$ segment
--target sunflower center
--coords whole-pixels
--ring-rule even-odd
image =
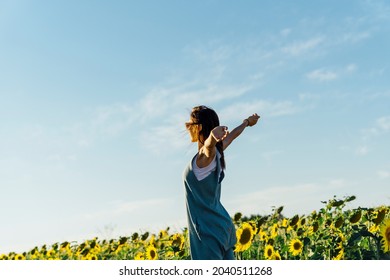
[[[150,253],[151,258],[154,259],[156,255],[155,251],[153,250],[151,250]]]
[[[269,248],[267,251],[267,255],[270,256],[272,256],[272,249]]]
[[[251,233],[249,229],[244,229],[242,233],[240,238],[240,242],[241,244],[245,244],[249,242],[251,238]]]
[[[295,242],[293,245],[295,250],[300,250],[301,248],[301,244],[299,242]]]
[[[386,230],[385,235],[387,241],[390,242],[390,228],[389,226]]]
[[[177,248],[180,244],[180,241],[177,237],[176,239],[174,239],[172,243],[174,247],[175,245]]]

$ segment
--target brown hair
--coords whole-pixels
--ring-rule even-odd
[[[214,110],[206,106],[200,105],[202,106],[197,106],[192,109],[190,116],[191,124],[201,124],[203,128],[199,131],[198,140],[203,144],[204,140],[208,138],[212,130],[216,127],[220,125],[218,116]],[[222,141],[216,143],[216,147],[221,156],[220,160],[222,169],[226,168],[223,149],[223,145]]]

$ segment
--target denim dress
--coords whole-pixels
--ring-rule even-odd
[[[204,179],[198,180],[195,175],[193,169],[193,162],[196,156],[196,154],[185,169],[183,176],[185,191],[188,226],[190,244],[191,258],[195,260],[213,260],[234,259],[233,251],[236,241],[235,227],[230,216],[223,206],[220,201],[221,193],[221,182],[224,177],[224,173],[221,169],[220,160],[217,160],[217,166],[215,170]]]

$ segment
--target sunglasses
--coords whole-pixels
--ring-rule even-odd
[[[188,129],[192,126],[195,125],[199,125],[199,123],[189,122],[187,122],[185,123],[186,129]]]

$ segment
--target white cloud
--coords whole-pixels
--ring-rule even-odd
[[[355,64],[351,64],[347,65],[345,69],[346,71],[346,72],[350,73],[356,71],[357,69],[357,65]]]
[[[377,173],[378,177],[382,179],[385,179],[390,177],[390,172],[388,171],[383,170],[379,170]]]
[[[336,72],[328,71],[330,70],[318,69],[306,74],[306,77],[312,80],[325,81],[329,81],[334,80],[338,78],[338,74]]]
[[[351,74],[357,70],[357,65],[353,63],[347,65],[343,68],[341,68],[336,71],[327,70],[323,68],[317,69],[310,72],[306,74],[307,79],[315,80],[323,82],[324,81],[330,81],[335,80],[341,77],[342,75]]]
[[[123,103],[119,103],[106,106],[98,107],[95,111],[90,124],[92,127],[94,132],[97,132],[106,135],[115,136],[119,134],[128,128],[139,116],[136,110],[131,106],[127,104]]]
[[[215,63],[227,60],[227,59],[231,58],[234,53],[235,49],[234,47],[225,44],[224,46],[221,42],[217,40],[211,40],[208,44],[195,46],[193,45],[185,47],[184,51],[189,53],[193,56],[197,58],[198,60],[203,61]]]
[[[343,42],[350,43],[356,43],[366,39],[370,37],[372,35],[367,31],[363,31],[365,32],[352,32],[344,34],[341,41]]]
[[[242,102],[231,105],[224,108],[220,111],[220,116],[223,121],[239,120],[254,113],[258,113],[260,116],[275,117],[294,114],[301,110],[290,101],[281,101],[273,102],[261,100],[256,100],[252,102]]]
[[[186,119],[184,116],[181,120],[176,123],[169,124],[156,126],[142,132],[141,135],[141,141],[142,145],[149,151],[153,153],[158,155],[171,152],[180,149],[184,148],[189,141],[189,137],[184,128],[184,122],[182,121]]]
[[[362,135],[362,139],[365,141],[373,137],[377,137],[386,133],[390,130],[390,116],[384,116],[375,120],[375,122],[373,126],[369,128],[361,130]]]
[[[251,85],[235,86],[226,86],[211,85],[192,90],[191,88],[185,89],[179,92],[175,92],[171,97],[170,101],[174,106],[178,108],[189,107],[191,108],[196,105],[201,105],[198,103],[202,102],[203,105],[213,104],[242,96],[249,91],[252,87]]]
[[[368,154],[368,150],[369,151],[367,146],[360,146],[356,149],[355,153],[360,156],[364,156]]]
[[[315,48],[319,45],[324,42],[324,37],[317,37],[301,42],[295,42],[281,49],[284,52],[295,56],[300,55],[306,53],[306,52]]]
[[[286,28],[282,30],[281,29],[280,34],[283,36],[287,36],[291,33],[291,29],[290,28]]]
[[[369,15],[370,16],[366,19],[376,23],[383,24],[390,19],[390,6],[389,6],[387,1],[364,1],[364,7],[365,11],[368,11]]]

